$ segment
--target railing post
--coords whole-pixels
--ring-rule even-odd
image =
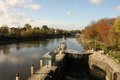
[[[34,73],[34,65],[31,65],[31,77]]]
[[[44,66],[43,65],[43,62],[41,58],[40,60],[40,67]]]
[[[16,74],[16,80],[20,80],[20,78],[19,74]]]

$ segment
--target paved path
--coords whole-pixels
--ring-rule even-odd
[[[47,73],[51,73],[49,72],[56,69],[56,67],[55,66],[49,67],[43,66],[45,67],[43,67],[35,72],[35,74],[26,80],[44,80],[44,78],[49,74]]]
[[[112,68],[114,72],[120,72],[120,64],[118,63],[109,56],[101,54],[99,51],[94,51],[92,57],[93,58],[96,60],[102,61],[103,62],[107,64]]]

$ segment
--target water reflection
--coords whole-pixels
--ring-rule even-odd
[[[39,67],[39,61],[41,56],[45,53],[49,51],[51,51],[55,49],[59,44],[62,39],[52,39],[48,40],[37,41],[25,42],[17,43],[6,45],[1,45],[0,48],[0,80],[15,80],[15,74],[18,73],[20,74],[22,80],[26,80],[29,75],[30,77],[30,65],[34,63],[35,65],[35,69],[38,69]],[[70,39],[70,38],[66,40],[68,47],[68,48],[73,49],[82,50],[82,47],[77,43],[75,39]]]
[[[9,54],[10,50],[9,52],[10,48],[10,46],[8,45],[4,45],[6,46],[1,46],[0,48],[0,52],[5,54]]]

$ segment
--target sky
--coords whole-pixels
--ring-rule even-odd
[[[78,29],[82,29],[88,25],[93,21],[96,21],[103,18],[111,18],[115,17],[120,16],[120,0],[0,0],[0,25],[7,25],[10,27],[23,27],[25,23],[28,23],[35,27],[44,25],[48,25],[48,27],[58,28],[63,29],[73,30]]]

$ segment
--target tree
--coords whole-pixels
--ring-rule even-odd
[[[114,25],[115,18],[110,18],[112,19],[104,18],[106,19],[102,19],[96,22],[92,22],[89,26],[87,26],[83,32],[83,34],[82,34],[84,39],[88,40],[91,39],[95,40],[100,42],[105,46],[113,47],[114,49],[115,45],[115,36],[117,34],[114,34],[113,27],[113,23]],[[117,39],[116,40],[118,39],[116,36]]]
[[[120,33],[120,18],[117,18],[114,23],[113,28],[115,31],[115,32]]]
[[[31,30],[32,26],[30,24],[27,23],[23,26],[27,29],[25,30]]]
[[[43,25],[41,29],[44,30],[48,30],[50,29],[46,26],[48,25]]]
[[[113,28],[115,32],[115,36],[116,38],[115,37],[116,41],[116,46],[119,50],[120,46],[120,18],[117,18],[114,23]]]
[[[3,25],[0,30],[1,34],[3,35],[7,35],[9,31],[9,29],[7,25]]]

